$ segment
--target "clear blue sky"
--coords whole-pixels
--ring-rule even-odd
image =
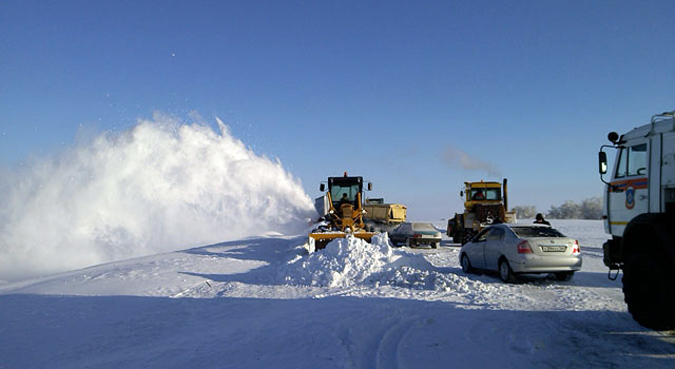
[[[668,16],[675,13],[675,2],[665,1],[243,1],[8,1],[0,2],[0,155],[4,166],[18,165],[32,155],[52,155],[72,143],[80,126],[100,131],[125,129],[158,111],[184,118],[193,110],[214,124],[216,115],[229,125],[233,134],[260,154],[279,158],[286,168],[301,181],[310,197],[318,196],[318,182],[346,170],[374,182],[373,196],[407,204],[414,219],[441,219],[461,209],[458,192],[465,180],[510,178],[511,205],[535,205],[542,212],[569,199],[576,201],[602,194],[597,172],[597,151],[611,129],[622,132],[647,122],[652,114],[675,109],[675,31]],[[492,170],[467,170],[448,164],[444,157],[450,148],[453,153],[465,152]]]

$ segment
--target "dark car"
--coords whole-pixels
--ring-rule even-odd
[[[422,245],[429,245],[433,248],[437,248],[441,242],[442,234],[431,223],[421,222],[404,222],[389,233],[389,237],[392,243],[396,246],[404,244],[410,247],[414,247]]]

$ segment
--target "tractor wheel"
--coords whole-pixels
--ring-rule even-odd
[[[463,245],[471,241],[475,235],[475,232],[471,230],[464,230],[462,233],[462,239],[461,241],[462,245]]]

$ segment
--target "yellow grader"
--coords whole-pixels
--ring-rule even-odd
[[[320,191],[326,193],[315,200],[315,206],[322,216],[320,219],[323,223],[309,234],[309,247],[311,252],[325,248],[330,241],[339,238],[344,238],[350,235],[369,242],[376,233],[367,231],[363,219],[365,213],[363,201],[363,193],[364,189],[363,178],[359,176],[351,177],[346,173],[341,177],[328,177],[326,190],[326,183],[320,183]],[[372,191],[372,183],[367,183],[367,189]]]

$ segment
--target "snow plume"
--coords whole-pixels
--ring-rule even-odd
[[[18,173],[3,176],[0,185],[0,279],[14,279],[67,270],[115,260],[176,250],[271,232],[290,234],[302,232],[307,226],[307,218],[315,216],[311,199],[305,194],[299,182],[284,170],[280,162],[259,156],[230,134],[228,128],[218,119],[220,134],[205,124],[183,124],[175,119],[156,115],[152,120],[141,120],[132,128],[120,134],[106,133],[75,146],[56,157],[35,161]]]
[[[454,169],[462,169],[472,171],[484,171],[491,176],[497,177],[501,176],[499,168],[493,164],[472,156],[466,152],[462,150],[449,145],[448,145],[445,150],[442,157],[442,162]]]

